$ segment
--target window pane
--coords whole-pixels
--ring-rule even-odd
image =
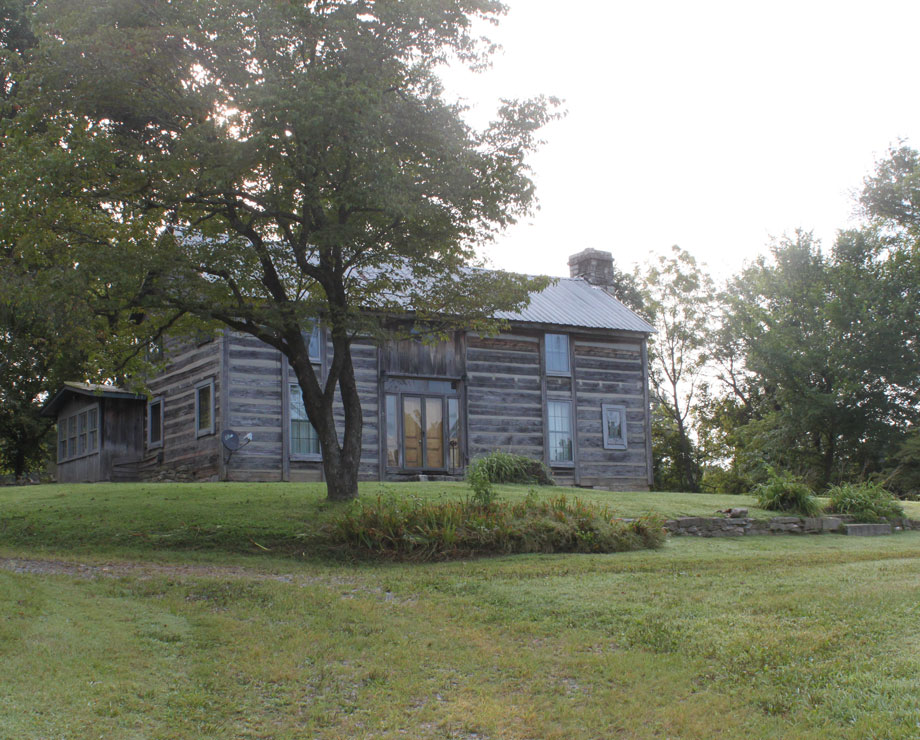
[[[426,446],[426,466],[430,468],[444,468],[443,408],[443,403],[441,398],[425,398]]]
[[[399,467],[398,424],[398,397],[395,395],[386,395],[386,418],[387,450],[387,460],[386,464],[391,467]]]
[[[405,468],[422,468],[422,412],[421,399],[416,397],[403,397],[403,425]]]
[[[567,335],[553,334],[545,334],[546,373],[568,374],[570,371],[568,337]]]
[[[547,406],[549,449],[549,456],[550,462],[573,462],[573,449],[571,427],[571,403],[566,401],[548,401]]]
[[[149,438],[148,443],[152,445],[162,442],[162,402],[158,401],[150,404],[148,408],[149,420]]]
[[[303,401],[302,392],[299,385],[293,384],[289,386],[289,403],[291,426],[290,441],[290,455],[320,455],[320,448],[317,434],[307,415]]]
[[[627,443],[627,429],[626,412],[625,407],[619,406],[603,405],[604,443],[606,449],[625,448]]]
[[[78,415],[78,439],[77,454],[81,455],[86,452],[87,436],[87,412],[83,412]]]
[[[197,393],[198,407],[198,423],[197,425],[198,431],[210,431],[212,423],[211,390],[210,385],[199,388]]]
[[[450,398],[447,400],[448,406],[448,434],[449,456],[449,465],[451,469],[457,469],[461,467],[459,436],[459,403],[457,398]]]
[[[311,331],[308,348],[308,354],[310,359],[317,362],[321,361],[321,353],[322,333],[320,328],[318,325],[314,325]]]
[[[89,432],[88,451],[95,451],[98,447],[98,409],[94,408],[89,410],[88,415],[88,428]]]

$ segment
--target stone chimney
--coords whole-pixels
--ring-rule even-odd
[[[594,285],[605,287],[612,286],[614,277],[612,253],[589,248],[569,257],[568,262],[570,270],[570,276],[574,278],[582,278]]]

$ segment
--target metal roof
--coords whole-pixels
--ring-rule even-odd
[[[599,287],[594,286],[580,278],[559,278],[540,293],[532,294],[530,304],[520,312],[499,312],[495,317],[510,321],[549,324],[564,326],[607,329],[649,333],[656,331],[652,326],[621,302]]]
[[[59,410],[67,401],[73,395],[134,400],[146,400],[146,396],[133,393],[113,385],[80,383],[67,381],[63,384],[63,388],[50,399],[42,408],[41,415],[49,417],[56,416]]]

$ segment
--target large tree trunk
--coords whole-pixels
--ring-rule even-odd
[[[333,357],[324,387],[321,387],[309,357],[307,347],[299,333],[289,338],[288,345],[289,357],[302,393],[305,407],[319,439],[324,475],[327,486],[327,498],[332,501],[350,500],[358,497],[358,479],[362,442],[363,422],[360,398],[355,379],[349,338],[345,332],[332,328]],[[340,444],[333,411],[333,402],[337,386],[340,395],[345,416],[342,443]]]

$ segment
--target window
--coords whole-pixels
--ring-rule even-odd
[[[625,406],[602,404],[603,433],[604,449],[627,449],[627,433],[626,410]]]
[[[306,412],[300,387],[296,384],[289,385],[290,433],[290,457],[310,457],[318,459],[321,455],[320,446],[317,434]]]
[[[314,324],[309,337],[308,348],[308,354],[310,361],[318,363],[322,361],[322,348],[323,336],[321,328],[318,324]]]
[[[95,453],[99,450],[99,412],[98,405],[78,412],[68,417],[60,417],[58,421],[57,442],[57,449],[58,463]]]
[[[76,432],[76,416],[72,416],[67,419],[68,433],[67,457],[70,458],[76,457],[76,445],[77,441]]]
[[[391,394],[387,394],[385,411],[386,415],[386,465],[389,467],[399,467],[400,463],[399,446],[398,403],[398,396]]]
[[[94,407],[88,411],[88,451],[92,452],[98,449],[98,408]]]
[[[457,470],[461,468],[461,457],[459,427],[459,399],[455,398],[447,398],[448,414],[448,442],[449,464],[450,469]]]
[[[545,334],[545,357],[546,373],[552,375],[570,375],[569,345],[569,339],[568,335],[560,334]]]
[[[195,395],[196,433],[197,437],[213,434],[215,430],[214,419],[214,382],[212,378],[196,386]]]
[[[147,448],[163,447],[163,425],[164,403],[162,398],[155,398],[148,403],[147,410]]]
[[[83,412],[77,415],[78,428],[77,447],[77,452],[78,456],[82,456],[86,454],[87,444],[87,412]]]
[[[549,400],[547,404],[547,409],[549,456],[550,464],[568,464],[574,462],[571,411],[571,401],[557,401]]]

